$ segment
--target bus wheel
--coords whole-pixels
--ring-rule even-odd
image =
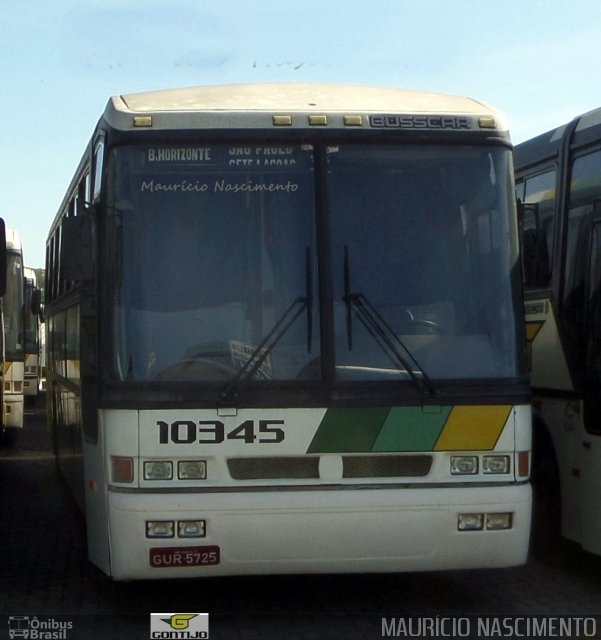
[[[20,430],[16,428],[6,428],[2,431],[1,438],[1,442],[2,446],[11,447],[15,446],[18,439],[19,432]]]

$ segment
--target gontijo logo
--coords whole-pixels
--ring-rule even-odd
[[[209,639],[209,613],[151,613],[151,639],[190,640]]]

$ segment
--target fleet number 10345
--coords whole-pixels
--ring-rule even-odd
[[[157,421],[160,444],[220,444],[227,440],[238,440],[248,444],[260,443],[265,444],[275,444],[283,442],[285,438],[285,433],[283,428],[284,420],[247,420],[232,428],[228,428],[219,420],[196,421],[188,420],[178,420],[173,422]]]

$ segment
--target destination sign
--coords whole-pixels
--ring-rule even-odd
[[[146,165],[198,165],[218,167],[249,168],[298,168],[312,165],[312,147],[308,145],[250,145],[183,146],[149,146],[144,151],[144,161]]]
[[[311,173],[313,166],[313,149],[312,145],[244,144],[185,145],[165,145],[144,146],[135,150],[137,160],[144,169],[136,173],[138,185],[133,188],[145,196],[165,194],[183,194],[191,196],[201,196],[205,194],[221,194],[228,195],[257,193],[276,194],[293,194],[311,185]]]

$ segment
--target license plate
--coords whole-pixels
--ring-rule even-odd
[[[219,546],[211,546],[181,547],[163,547],[150,549],[150,566],[158,568],[167,568],[215,565],[220,564],[220,550]]]

